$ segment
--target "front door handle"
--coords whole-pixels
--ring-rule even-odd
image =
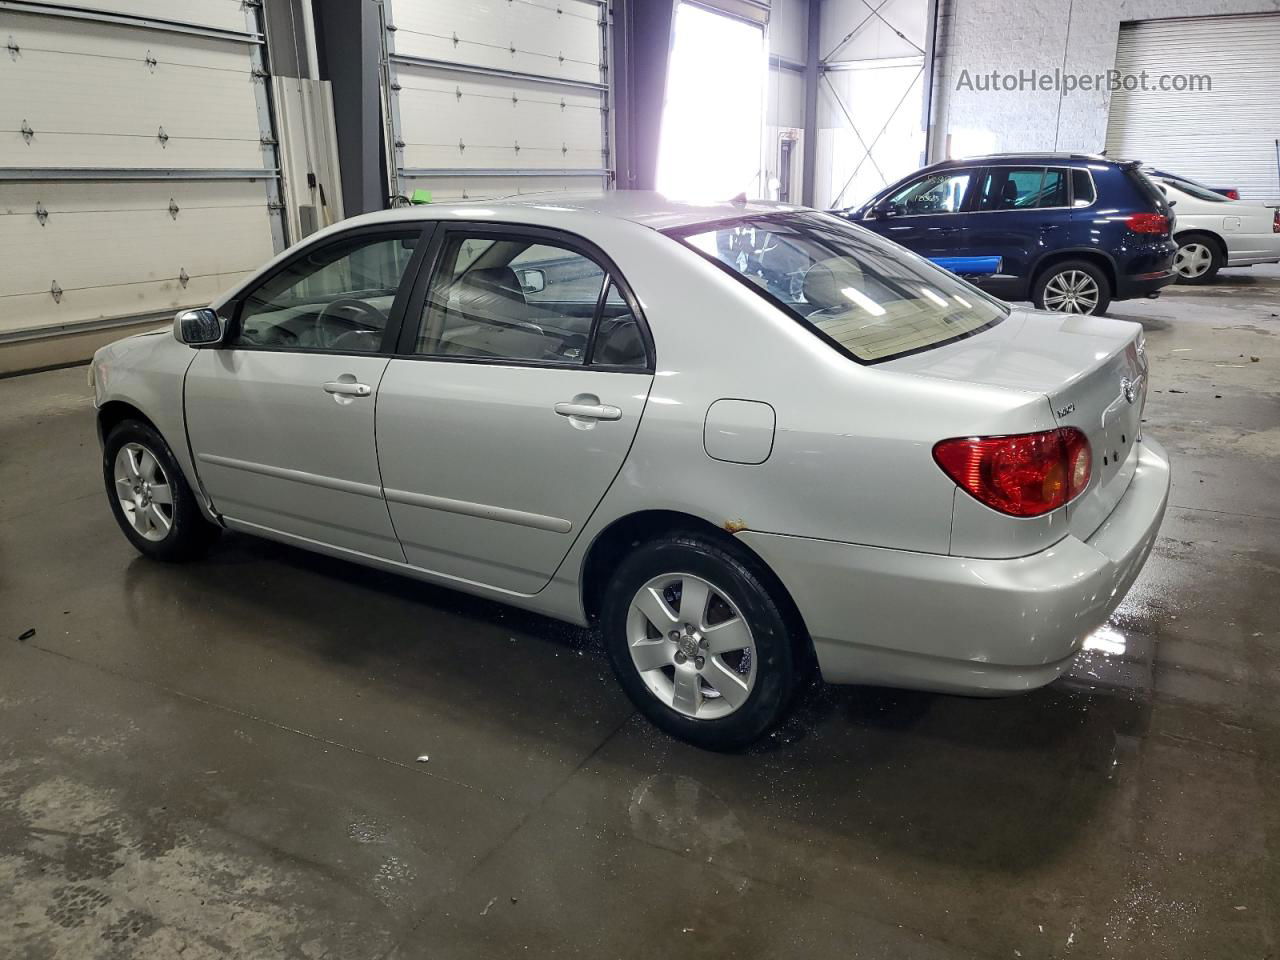
[[[373,391],[370,386],[362,383],[339,380],[323,383],[323,389],[328,393],[340,396],[355,397],[369,397]]]
[[[556,414],[566,417],[591,420],[617,421],[621,419],[622,413],[620,408],[608,404],[573,401],[556,403],[553,408]]]

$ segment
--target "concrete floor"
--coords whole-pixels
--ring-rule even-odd
[[[83,368],[0,381],[0,957],[16,957],[595,957],[1266,958],[1280,949],[1280,269],[1225,274],[1220,285],[1117,306],[1115,314],[1143,321],[1154,363],[1148,427],[1176,457],[1172,505],[1152,560],[1112,623],[1109,651],[1082,655],[1072,677],[1021,699],[983,701],[853,688],[814,690],[788,728],[746,756],[709,755],[667,740],[634,715],[589,639],[563,626],[449,592],[243,537],[227,536],[206,562],[175,568],[139,559],[116,529],[104,502]]]

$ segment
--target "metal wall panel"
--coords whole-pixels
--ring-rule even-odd
[[[144,28],[0,13],[0,32],[13,37],[20,51],[0,66],[0,128],[10,128],[20,119],[34,132],[26,138],[11,128],[0,138],[0,166],[250,167],[263,165],[263,149],[255,100],[254,83],[246,45],[179,34],[157,33]]]
[[[244,3],[240,0],[76,0],[73,6],[82,10],[114,15],[156,20],[236,32],[245,32]],[[36,6],[35,2],[24,6]]]
[[[1109,155],[1143,160],[1155,166],[1218,186],[1238,187],[1243,199],[1274,200],[1280,196],[1280,14],[1147,21],[1122,25],[1116,52],[1116,69],[1127,75],[1149,74],[1149,85],[1157,85],[1161,76],[1208,75],[1213,89],[1194,91],[1122,89],[1112,94],[1106,143]]]
[[[273,256],[270,215],[263,201],[263,185],[257,180],[224,180],[98,184],[90,182],[12,182],[3,185],[4,199],[0,206],[0,263],[5,263],[3,287],[0,291],[0,337],[41,328],[89,323],[205,303],[240,276]]]
[[[279,194],[276,146],[258,11],[235,0],[192,0],[77,3],[77,7],[0,1],[0,116],[0,260],[5,266],[0,292],[0,342],[80,330],[205,302],[284,246],[284,230],[276,204]]]
[[[475,197],[598,186],[609,183],[608,107],[609,103],[605,6],[592,0],[396,0],[384,3],[388,68],[382,84],[389,123],[392,193],[408,194],[421,187],[440,197]]]

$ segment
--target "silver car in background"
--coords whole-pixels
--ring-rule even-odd
[[[1150,552],[1166,507],[1170,468],[1161,446],[1141,434],[1148,365],[1138,324],[1012,309],[915,255],[848,222],[811,210],[767,203],[675,204],[651,193],[615,192],[603,196],[421,206],[351,219],[306,239],[208,308],[180,313],[169,332],[132,337],[98,351],[92,366],[109,504],[126,535],[143,554],[168,561],[198,556],[224,527],[379,567],[599,629],[617,677],[638,708],[665,731],[712,749],[749,744],[781,719],[802,679],[815,667],[825,680],[997,696],[1051,683],[1124,596]]]

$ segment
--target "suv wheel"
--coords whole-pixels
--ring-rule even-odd
[[[778,598],[750,561],[722,545],[697,535],[679,534],[641,545],[620,564],[604,598],[602,626],[606,647],[617,678],[637,708],[666,733],[708,749],[729,750],[749,745],[782,719],[796,691],[799,667],[793,634]]]
[[[1220,244],[1213,238],[1205,234],[1183,234],[1177,238],[1178,248],[1172,267],[1177,274],[1177,282],[1185,284],[1204,284],[1213,280],[1224,265],[1224,258]]]
[[[171,451],[161,436],[149,424],[127,419],[113,428],[105,440],[103,454],[103,474],[111,509],[122,531],[139,552],[153,558],[168,561],[186,560],[202,555],[217,537],[220,530],[204,517]]]
[[[1103,315],[1111,302],[1111,291],[1109,282],[1100,269],[1092,263],[1081,260],[1072,260],[1055,264],[1045,269],[1033,284],[1032,298],[1036,308],[1057,312],[1096,315]]]

